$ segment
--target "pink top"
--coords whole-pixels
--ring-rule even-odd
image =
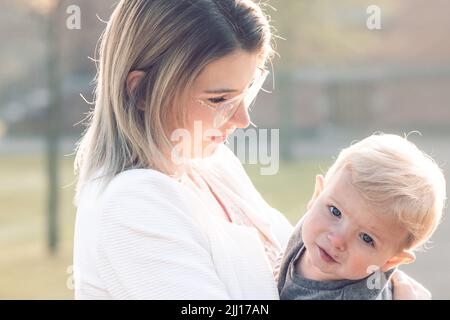
[[[209,198],[209,200],[214,199],[222,209],[222,218],[225,219],[231,223],[255,228],[258,232],[259,237],[264,247],[266,255],[274,271],[275,269],[276,263],[282,252],[282,249],[280,245],[273,235],[262,227],[262,222],[258,220],[258,216],[248,214],[248,212],[240,206],[240,201],[236,198],[232,197],[228,197],[220,192],[221,191],[219,187],[214,185],[214,181],[211,181],[214,173],[207,170],[211,168],[206,164],[208,160],[204,159],[196,159],[193,163],[190,172],[186,174],[193,183],[201,190],[203,195]]]

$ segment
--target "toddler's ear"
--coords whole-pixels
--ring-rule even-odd
[[[324,189],[324,179],[323,175],[316,175],[315,189],[312,197],[307,206],[307,210],[310,210],[315,201]]]
[[[416,258],[414,252],[410,250],[404,250],[398,254],[387,261],[383,267],[381,268],[382,272],[385,272],[393,268],[402,264],[409,264],[415,261]]]

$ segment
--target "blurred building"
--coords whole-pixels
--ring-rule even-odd
[[[272,0],[277,11],[266,10],[273,16],[273,25],[286,40],[277,40],[280,58],[275,59],[275,91],[271,94],[261,92],[253,111],[254,122],[261,127],[287,128],[294,132],[314,132],[324,127],[359,128],[378,130],[393,128],[404,130],[429,129],[440,131],[450,128],[450,42],[450,21],[447,14],[450,10],[450,2],[444,0],[422,1],[418,0],[380,1],[324,1]],[[43,40],[42,16],[23,5],[21,1],[6,1],[6,9],[0,12],[0,39],[9,46],[2,46],[0,56],[2,63],[0,81],[0,118],[6,125],[10,134],[38,134],[46,131],[47,101],[45,66],[45,47]],[[75,4],[81,8],[81,30],[68,30],[65,26],[66,12],[62,10],[59,28],[63,96],[63,125],[65,134],[79,135],[84,126],[73,126],[82,120],[91,107],[80,96],[80,92],[89,102],[93,100],[91,80],[95,77],[95,64],[87,57],[95,57],[95,45],[105,25],[101,20],[107,20],[112,10],[114,1],[64,0],[62,8]],[[368,4],[378,4],[381,9],[382,30],[368,30],[366,24]],[[270,90],[273,84],[270,78],[265,87]]]

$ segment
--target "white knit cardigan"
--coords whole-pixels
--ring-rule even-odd
[[[90,182],[83,188],[76,202],[77,208],[74,248],[75,299],[279,299],[271,267],[255,228],[233,224],[219,218],[221,210],[218,203],[209,202],[188,186],[155,170],[147,169],[133,169],[118,174],[101,193],[98,182]],[[268,205],[254,187],[238,159],[225,145],[221,145],[212,157],[198,161],[198,167],[208,178],[208,182],[217,193],[228,202],[241,208],[259,228],[271,236],[281,249],[285,248],[293,227],[281,213]]]

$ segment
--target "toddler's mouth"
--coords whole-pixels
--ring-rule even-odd
[[[318,247],[320,256],[325,262],[330,263],[338,263],[330,254],[321,247],[318,244],[317,247]]]

